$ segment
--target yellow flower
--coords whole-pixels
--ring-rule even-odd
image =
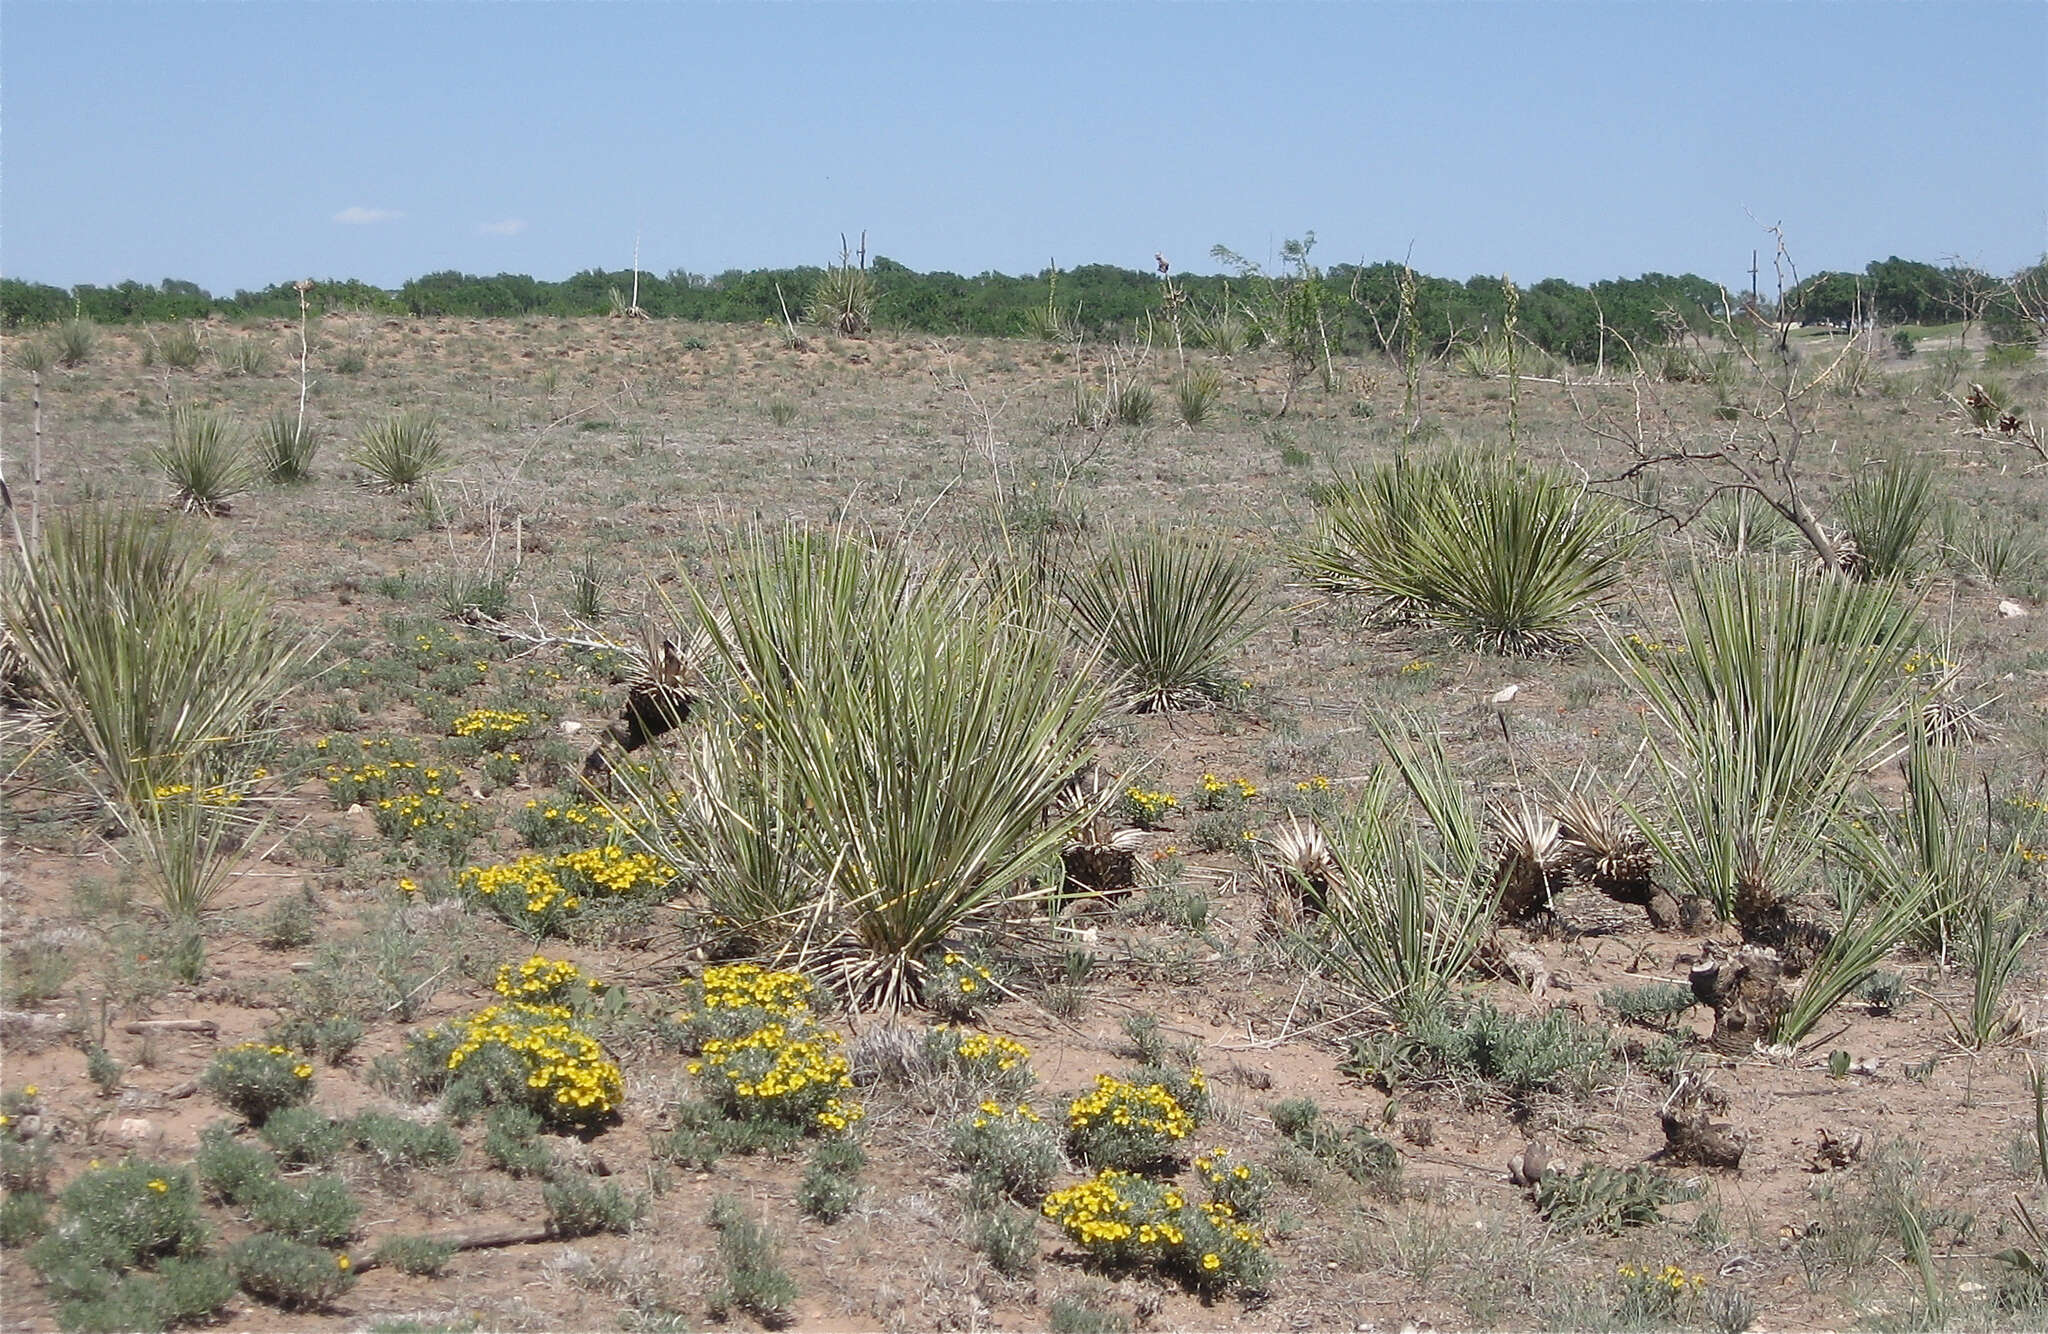
[[[39,1095],[39,1089],[37,1085],[31,1084],[24,1087],[23,1092],[25,1097],[33,1098]]]
[[[160,1194],[168,1192],[168,1183],[160,1178],[150,1180],[147,1184],[147,1188],[152,1191]]]
[[[308,1063],[299,1063],[292,1068],[295,1076],[302,1080],[311,1078],[315,1069]]]
[[[339,1271],[346,1273],[351,1269],[352,1263],[348,1255],[344,1253],[336,1255],[336,1266]]]

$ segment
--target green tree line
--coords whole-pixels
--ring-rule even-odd
[[[885,257],[870,266],[876,292],[875,318],[883,327],[940,334],[1012,335],[1027,331],[1054,305],[1066,326],[1095,337],[1123,335],[1165,317],[1157,274],[1105,264],[1023,275],[918,272]],[[1709,322],[1728,297],[1719,285],[1694,275],[1647,274],[1580,285],[1551,277],[1521,290],[1517,329],[1528,340],[1555,355],[1589,361],[1615,333],[1639,344],[1663,341],[1676,327]],[[635,285],[631,272],[591,269],[556,282],[519,274],[431,273],[390,291],[356,280],[319,280],[309,296],[315,313],[358,312],[425,317],[591,316],[612,312]],[[1808,278],[1788,296],[1799,318],[1827,322],[1938,323],[1967,318],[1990,319],[2012,285],[1963,267],[1942,268],[1893,258],[1874,262],[1860,275],[1829,273]],[[62,287],[0,278],[0,323],[11,329],[80,317],[107,324],[247,317],[297,318],[299,296],[291,281],[220,297],[184,280]],[[711,322],[781,321],[785,309],[797,315],[824,269],[802,266],[701,275],[679,270],[638,275],[638,305],[648,316]],[[1339,352],[1393,347],[1402,339],[1401,264],[1336,265],[1318,275],[1330,335]],[[1500,327],[1506,304],[1499,275],[1482,275],[1463,281],[1417,274],[1413,318],[1422,342],[1435,351]],[[1254,283],[1222,275],[1175,275],[1183,319],[1213,316],[1255,298]]]

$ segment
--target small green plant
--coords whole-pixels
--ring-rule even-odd
[[[348,1141],[385,1171],[396,1171],[416,1167],[441,1167],[451,1165],[460,1155],[461,1141],[450,1127],[440,1122],[424,1123],[379,1111],[364,1111],[346,1124]]]
[[[1182,530],[1154,530],[1112,540],[1095,563],[1071,578],[1064,593],[1077,627],[1100,645],[1106,661],[1123,675],[1117,688],[1127,706],[1138,711],[1161,710],[1229,696],[1237,680],[1226,668],[1231,655],[1258,627],[1255,567],[1248,556],[1221,541]]]
[[[243,1290],[256,1298],[293,1311],[323,1310],[354,1285],[355,1277],[350,1256],[271,1234],[258,1234],[230,1247],[226,1255],[228,1266]]]
[[[170,412],[168,439],[150,446],[150,457],[171,487],[173,503],[187,511],[211,515],[227,513],[232,498],[249,489],[256,479],[257,467],[235,426],[225,413],[180,404]]]
[[[230,1205],[246,1206],[276,1184],[279,1178],[276,1156],[263,1146],[237,1138],[234,1125],[220,1120],[202,1130],[194,1166],[199,1183],[210,1199]]]
[[[1402,1164],[1398,1148],[1360,1123],[1345,1128],[1324,1117],[1314,1101],[1307,1099],[1288,1099],[1274,1105],[1269,1112],[1280,1135],[1309,1160],[1340,1172],[1378,1194],[1391,1198],[1399,1196]],[[1214,1191],[1219,1184],[1213,1181],[1215,1158],[1212,1150],[1210,1169],[1197,1168]]]
[[[552,1148],[538,1138],[542,1120],[526,1107],[502,1104],[487,1113],[482,1151],[492,1165],[513,1176],[549,1176],[555,1168],[556,1160]]]
[[[309,1245],[334,1247],[347,1242],[354,1234],[360,1207],[339,1176],[315,1175],[296,1184],[280,1179],[258,1189],[245,1206],[255,1227]]]
[[[1008,1109],[993,1101],[982,1103],[972,1116],[954,1125],[949,1150],[951,1161],[970,1174],[969,1195],[975,1202],[988,1202],[1004,1196],[1030,1205],[1039,1201],[1064,1163],[1058,1131],[1044,1123],[1028,1104],[1018,1103]]]
[[[8,355],[9,360],[15,367],[28,374],[39,375],[47,371],[52,361],[51,347],[47,341],[41,338],[16,338]]]
[[[568,607],[571,614],[583,620],[592,621],[600,619],[604,613],[604,599],[611,582],[608,566],[595,553],[586,555],[569,568],[570,585]]]
[[[318,434],[314,425],[290,409],[279,409],[267,419],[259,441],[259,463],[268,479],[274,483],[295,484],[312,478],[312,465],[319,447]]]
[[[314,1108],[301,1105],[280,1108],[265,1118],[258,1135],[272,1150],[280,1163],[288,1167],[324,1166],[340,1154],[347,1140],[346,1127]]]
[[[258,941],[267,948],[275,950],[295,949],[310,944],[315,939],[316,911],[314,901],[308,893],[286,895],[274,903],[264,917],[258,932]]]
[[[1618,987],[1605,990],[1600,995],[1600,1004],[1615,1014],[1622,1022],[1638,1024],[1667,1031],[1684,1012],[1699,1003],[1689,988],[1669,983],[1653,982],[1634,987]]]
[[[172,1256],[198,1254],[208,1237],[201,1215],[198,1188],[190,1172],[154,1160],[134,1159],[115,1165],[90,1169],[75,1179],[59,1195],[56,1227],[30,1251],[29,1262],[45,1274],[89,1268],[114,1273],[150,1265]]]
[[[1484,1000],[1452,1012],[1449,1007],[1413,1017],[1405,1030],[1356,1040],[1346,1069],[1373,1078],[1391,1090],[1402,1086],[1439,1087],[1473,1084],[1492,1089],[1521,1105],[1539,1093],[1586,1095],[1614,1068],[1607,1034],[1560,1007],[1532,1019],[1506,1014]]]
[[[718,1254],[722,1275],[710,1293],[708,1305],[714,1318],[723,1319],[733,1310],[740,1310],[772,1326],[785,1320],[798,1295],[798,1287],[780,1263],[772,1233],[748,1214],[744,1206],[731,1195],[720,1195],[713,1204],[709,1219],[710,1225],[719,1232]]]
[[[344,349],[337,357],[334,363],[334,369],[338,374],[353,375],[363,372],[367,365],[367,356],[360,348],[350,347]]]
[[[124,1079],[125,1069],[104,1047],[96,1043],[88,1043],[85,1048],[86,1068],[87,1075],[102,1097],[110,1096],[119,1089]]]
[[[17,1249],[31,1244],[47,1231],[50,1202],[46,1196],[33,1192],[11,1191],[0,1202],[0,1247]]]
[[[614,1181],[601,1182],[583,1172],[560,1173],[542,1187],[542,1195],[551,1234],[559,1238],[572,1238],[601,1233],[628,1233],[646,1209],[646,1197],[629,1195]]]
[[[446,469],[453,461],[434,415],[417,412],[403,412],[373,425],[359,436],[347,457],[370,473],[377,483],[390,490],[410,490]]]
[[[1036,1082],[1028,1049],[1016,1041],[996,1035],[940,1025],[926,1031],[921,1041],[920,1060],[926,1070],[949,1077],[960,1090],[1016,1097]]]
[[[855,1140],[844,1136],[820,1141],[812,1151],[796,1193],[797,1206],[807,1215],[827,1224],[837,1223],[850,1213],[860,1191],[858,1176],[867,1161],[865,1152]]]
[[[1013,1208],[999,1208],[973,1219],[971,1238],[974,1249],[985,1257],[994,1270],[1005,1277],[1013,1278],[1029,1272],[1036,1263],[1038,1252],[1036,1221],[1032,1215]]]
[[[794,423],[799,415],[799,410],[796,404],[779,395],[772,398],[765,404],[763,411],[774,426],[786,428]]]
[[[1619,1170],[1602,1164],[1587,1164],[1575,1173],[1546,1172],[1536,1190],[1536,1207],[1557,1225],[1616,1234],[1626,1227],[1650,1225],[1662,1221],[1661,1206],[1699,1197],[1702,1188],[1675,1183],[1642,1164]]]
[[[222,1104],[259,1128],[275,1111],[304,1102],[312,1093],[314,1069],[310,1062],[281,1046],[245,1042],[217,1056],[200,1078],[200,1086]]]
[[[377,1263],[416,1277],[435,1278],[443,1274],[456,1252],[454,1244],[428,1236],[415,1235],[390,1237],[381,1241],[373,1255]]]

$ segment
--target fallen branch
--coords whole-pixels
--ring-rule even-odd
[[[422,1234],[409,1239],[450,1247],[457,1251],[500,1248],[509,1246],[540,1243],[556,1239],[553,1231],[546,1223],[506,1224],[441,1233]],[[372,1254],[353,1264],[354,1270],[359,1273],[381,1266],[372,1249]]]
[[[212,1037],[218,1035],[218,1024],[211,1020],[196,1018],[158,1019],[133,1021],[125,1024],[122,1029],[126,1034],[137,1035],[164,1032],[190,1032]]]

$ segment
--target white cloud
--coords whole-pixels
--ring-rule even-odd
[[[332,221],[339,224],[352,225],[374,224],[398,220],[404,217],[403,213],[396,210],[373,208],[356,205],[344,209],[333,216]]]
[[[528,224],[521,218],[508,218],[503,220],[479,224],[477,229],[480,235],[495,236],[515,236],[524,232]]]

